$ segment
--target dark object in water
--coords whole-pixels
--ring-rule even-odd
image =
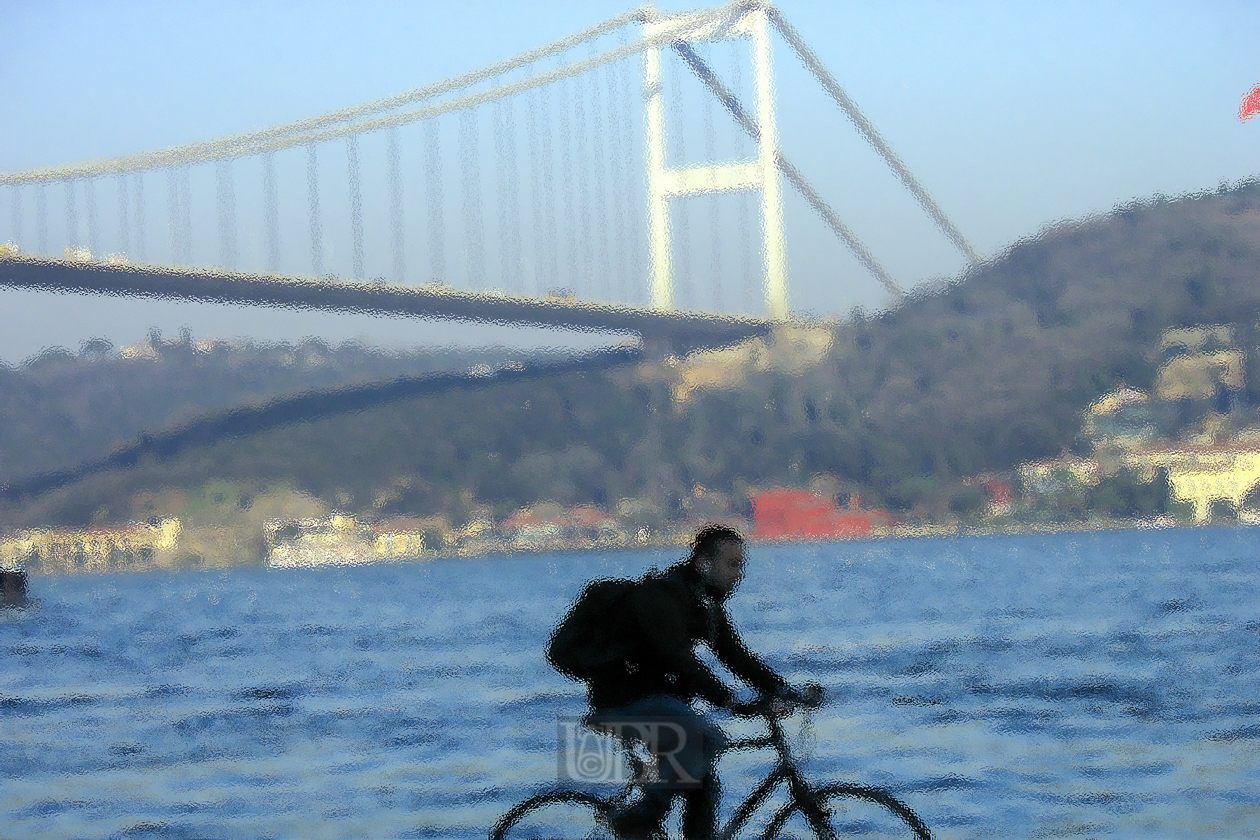
[[[27,579],[26,572],[22,570],[0,570],[0,607],[15,606],[24,606],[28,603],[27,592]]]

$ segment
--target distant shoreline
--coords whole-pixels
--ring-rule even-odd
[[[903,526],[870,534],[839,537],[804,537],[766,540],[749,536],[748,543],[753,547],[877,541],[895,541],[1044,536],[1062,534],[1091,533],[1101,531],[1155,531],[1218,528],[1254,527],[1254,523],[1238,522],[1196,524],[1171,520],[1162,522],[1141,520],[1100,520],[1091,522],[1030,524],[990,527]],[[201,567],[183,568],[160,566],[137,568],[67,570],[63,568],[46,572],[37,566],[27,571],[39,577],[54,577],[124,573],[199,571],[229,571],[234,569],[261,568],[278,571],[336,566],[412,563],[451,562],[497,558],[528,558],[532,556],[613,553],[675,549],[686,550],[691,535],[679,534],[671,538],[631,544],[588,544],[531,548],[517,547],[480,551],[407,557],[387,557],[359,560],[353,563],[329,563],[287,566],[208,563]]]

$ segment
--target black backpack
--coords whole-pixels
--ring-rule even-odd
[[[626,599],[640,581],[624,579],[599,579],[588,584],[553,633],[547,648],[547,658],[551,665],[567,676],[587,681],[603,667],[624,659],[635,650],[637,630],[626,606]]]

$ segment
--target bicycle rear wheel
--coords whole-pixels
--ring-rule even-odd
[[[932,840],[930,831],[914,811],[882,789],[868,786],[851,784],[832,784],[817,790],[814,795],[825,813],[825,820],[833,837],[853,837],[877,839],[890,838],[915,838],[919,840]],[[798,803],[793,802],[785,806],[777,813],[762,836],[762,840],[782,840],[826,837],[826,833],[817,831]]]
[[[601,797],[579,791],[553,791],[535,796],[517,805],[501,818],[490,834],[490,840],[614,840],[614,834],[609,826],[608,817],[611,810],[611,804]]]

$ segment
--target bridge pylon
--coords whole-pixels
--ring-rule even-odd
[[[760,191],[764,290],[769,318],[784,321],[789,315],[781,185],[777,173],[778,138],[775,109],[769,6],[750,3],[721,11],[667,15],[645,10],[643,38],[653,44],[644,51],[644,93],[651,306],[671,310],[674,305],[673,244],[671,234],[671,198],[743,191]],[[757,101],[757,157],[751,161],[672,168],[666,165],[666,129],[661,54],[666,43],[687,45],[746,38],[752,42],[752,68]]]

